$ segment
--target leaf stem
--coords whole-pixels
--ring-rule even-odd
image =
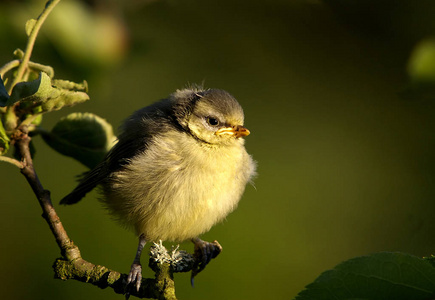
[[[42,71],[48,74],[50,78],[54,78],[54,71],[52,67],[50,66],[44,65],[30,61],[28,61],[28,67],[33,70],[38,72]],[[22,60],[16,59],[7,63],[1,67],[0,68],[0,77],[3,77],[6,73],[19,66],[21,61]]]
[[[24,167],[22,163],[15,159],[8,157],[4,156],[0,156],[0,161],[6,162],[16,166],[21,169],[25,168]]]
[[[16,59],[7,63],[3,66],[0,69],[0,76],[3,77],[3,75],[14,68],[18,67],[20,64],[20,60]]]
[[[31,127],[31,123],[41,115],[40,112],[39,114],[35,114],[30,116],[23,121],[21,122],[20,126],[27,126]]]

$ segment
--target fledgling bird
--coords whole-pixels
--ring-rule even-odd
[[[103,195],[101,200],[110,213],[123,224],[134,229],[139,237],[139,245],[127,281],[139,290],[142,277],[140,259],[142,250],[146,242],[159,240],[178,242],[191,239],[195,246],[195,252],[202,253],[202,263],[197,273],[202,270],[209,261],[221,251],[220,244],[202,241],[199,236],[221,221],[236,208],[247,184],[255,174],[256,164],[244,148],[244,137],[251,133],[244,126],[244,114],[241,106],[228,92],[218,89],[186,88],[175,92],[167,98],[134,112],[122,125],[118,141],[108,153],[103,161],[87,174],[73,191],[61,200],[61,204],[72,204],[77,202],[99,184]]]

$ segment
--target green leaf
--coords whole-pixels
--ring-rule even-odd
[[[29,36],[32,32],[37,21],[36,19],[30,19],[26,22],[25,27],[26,35]]]
[[[408,72],[410,76],[413,81],[422,82],[430,82],[435,85],[435,38],[429,38],[423,40],[414,48],[409,60],[408,65]]]
[[[8,106],[20,101],[20,102],[24,102],[38,104],[48,99],[59,97],[60,91],[52,87],[50,77],[45,73],[41,71],[39,78],[35,80],[27,82],[21,82],[15,85],[10,96],[9,101],[5,104]]]
[[[423,259],[427,261],[434,267],[435,267],[435,256],[433,255],[432,255],[428,257],[423,257]]]
[[[42,136],[45,142],[55,150],[64,155],[72,157],[88,167],[92,168],[98,164],[103,158],[107,152],[113,145],[116,139],[113,132],[112,126],[103,119],[91,113],[73,113],[61,119],[50,132],[41,132]]]
[[[408,61],[407,68],[408,74],[410,79],[408,85],[402,90],[401,95],[406,98],[424,100],[435,100],[435,37],[423,39],[415,46]]]
[[[393,299],[397,300],[404,299],[420,300],[427,299],[434,299],[435,295],[435,268],[426,260],[408,254],[384,252],[366,256],[356,257],[340,264],[333,269],[323,273],[312,283],[296,296],[295,300],[314,300],[332,299],[336,300],[345,299],[365,299],[376,300]]]
[[[46,99],[46,101],[42,102],[41,107],[43,112],[59,110],[64,107],[72,106],[89,100],[89,96],[86,93],[73,91],[63,90],[57,89],[61,92],[55,97],[50,99]]]
[[[0,155],[2,155],[6,153],[8,151],[9,147],[9,142],[10,140],[5,131],[2,121],[0,119]]]
[[[4,83],[1,77],[0,78],[0,106],[4,107],[8,101],[9,100],[9,96],[4,85]]]
[[[8,106],[20,101],[21,108],[31,110],[38,106],[41,107],[42,112],[47,112],[57,110],[67,106],[72,106],[83,102],[89,100],[89,96],[84,92],[87,88],[86,82],[80,84],[72,83],[68,81],[57,80],[53,82],[58,84],[64,82],[68,82],[68,85],[62,83],[60,87],[52,86],[52,82],[49,76],[44,72],[40,72],[40,75],[38,79],[31,81],[18,83],[13,89],[10,98],[3,106]]]

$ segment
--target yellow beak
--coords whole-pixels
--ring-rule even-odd
[[[235,125],[237,126],[228,127],[224,127],[219,129],[214,133],[217,135],[229,135],[234,136],[237,138],[238,138],[250,135],[250,131],[248,129],[241,125]]]

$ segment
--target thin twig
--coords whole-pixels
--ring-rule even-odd
[[[22,57],[21,62],[18,67],[17,72],[8,90],[8,94],[11,95],[13,87],[18,83],[22,81],[30,59],[37,36],[42,25],[52,10],[61,0],[48,0],[46,4],[44,9],[37,19],[29,36],[23,58]],[[18,102],[13,105],[7,107],[6,112],[2,108],[2,113],[13,113],[14,110]]]
[[[22,158],[22,165],[21,172],[26,178],[38,200],[39,203],[43,211],[43,216],[47,222],[54,236],[63,256],[69,259],[80,258],[80,253],[78,249],[69,238],[51,202],[50,192],[44,189],[38,177],[34,168],[29,146],[31,139],[28,135],[27,128],[22,126],[21,133],[21,137],[16,140],[16,145]]]

